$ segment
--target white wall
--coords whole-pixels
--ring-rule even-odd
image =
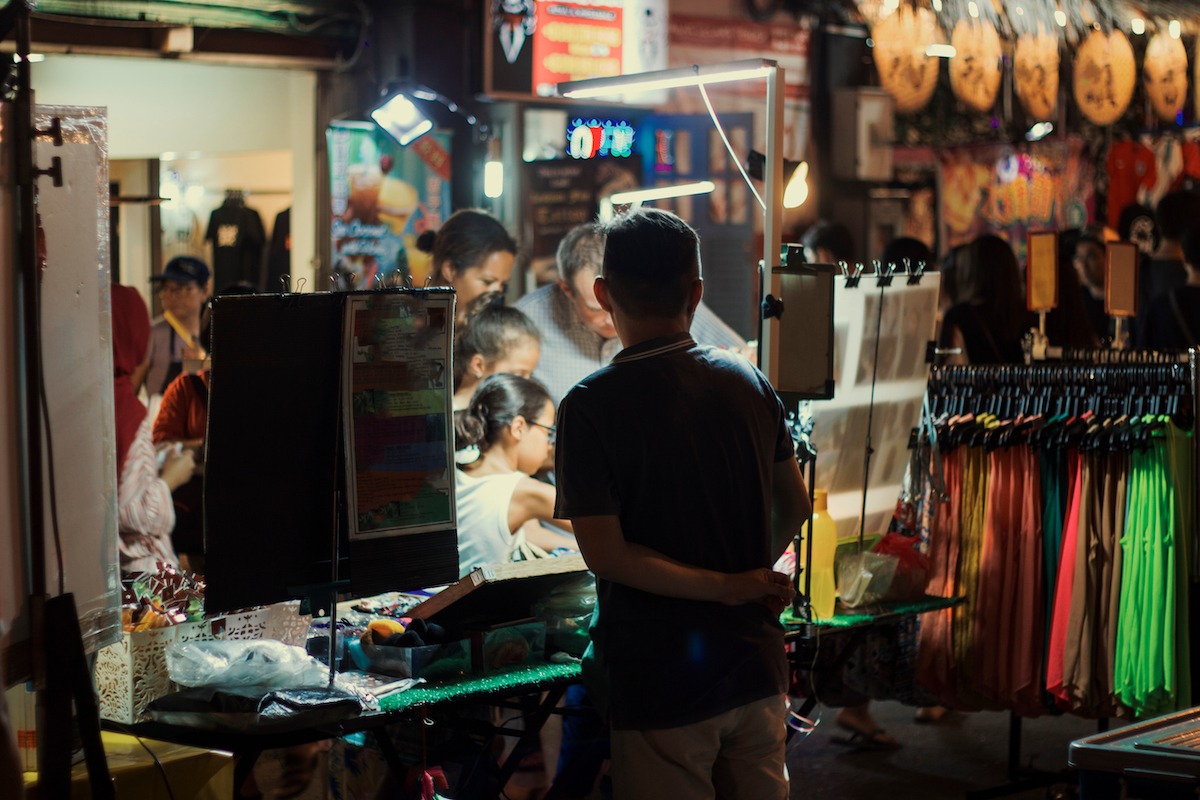
[[[292,173],[279,178],[293,193],[292,232],[293,285],[302,276],[311,291],[316,255],[315,141],[316,75],[309,71],[215,65],[172,60],[47,54],[45,61],[34,65],[31,71],[37,103],[108,107],[109,159],[155,158],[167,152],[187,157],[286,150],[293,152]],[[140,285],[148,275],[122,275],[129,285]]]

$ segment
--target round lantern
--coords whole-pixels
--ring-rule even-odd
[[[1096,125],[1110,125],[1121,117],[1131,101],[1135,82],[1135,66],[1133,50],[1128,40],[1121,31],[1115,30],[1107,34],[1097,29],[1080,46],[1075,58],[1074,97],[1085,117]]]
[[[1014,71],[1015,91],[1026,113],[1037,122],[1054,118],[1059,84],[1059,37],[1043,32],[1040,28],[1037,35],[1023,35],[1018,38],[1014,54]]]
[[[951,43],[956,52],[949,65],[952,90],[957,98],[968,107],[979,112],[989,111],[995,103],[1001,80],[1001,63],[1002,51],[999,37],[994,27],[988,23],[963,19],[957,23],[952,34]]]
[[[872,34],[875,43],[873,54],[881,85],[894,98],[896,111],[900,113],[912,113],[921,109],[929,102],[936,87],[940,60],[926,55],[928,45],[942,40],[934,14],[926,8],[914,9],[905,5],[883,19],[874,26]]]
[[[1161,121],[1173,121],[1185,105],[1188,86],[1187,68],[1188,62],[1185,48],[1181,40],[1162,31],[1151,38],[1147,46],[1143,67],[1143,78],[1147,94],[1156,115]]]

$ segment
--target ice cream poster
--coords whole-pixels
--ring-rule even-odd
[[[371,122],[335,122],[327,129],[332,214],[331,241],[332,272],[336,289],[345,290],[380,288],[387,286],[424,286],[431,270],[429,254],[419,251],[415,245],[418,236],[426,229],[436,230],[451,212],[449,133],[431,133],[402,148]]]

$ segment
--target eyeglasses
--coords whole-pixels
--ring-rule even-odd
[[[549,445],[553,446],[556,442],[556,426],[549,426],[536,422],[531,421],[530,424],[543,429],[547,431]]]

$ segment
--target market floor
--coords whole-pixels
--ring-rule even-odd
[[[830,740],[840,733],[834,722],[835,709],[820,707],[812,713],[821,719],[809,737],[794,736],[789,745],[787,761],[791,778],[792,800],[960,800],[969,792],[999,786],[1007,782],[1009,715],[1001,712],[953,713],[936,723],[914,723],[913,708],[892,702],[874,702],[870,708],[879,725],[902,742],[902,748],[888,751],[851,750]],[[1096,733],[1097,722],[1065,715],[1022,721],[1022,767],[1055,772],[1066,768],[1070,741]],[[1021,800],[1038,800],[1055,796],[1042,787],[1008,796]]]

